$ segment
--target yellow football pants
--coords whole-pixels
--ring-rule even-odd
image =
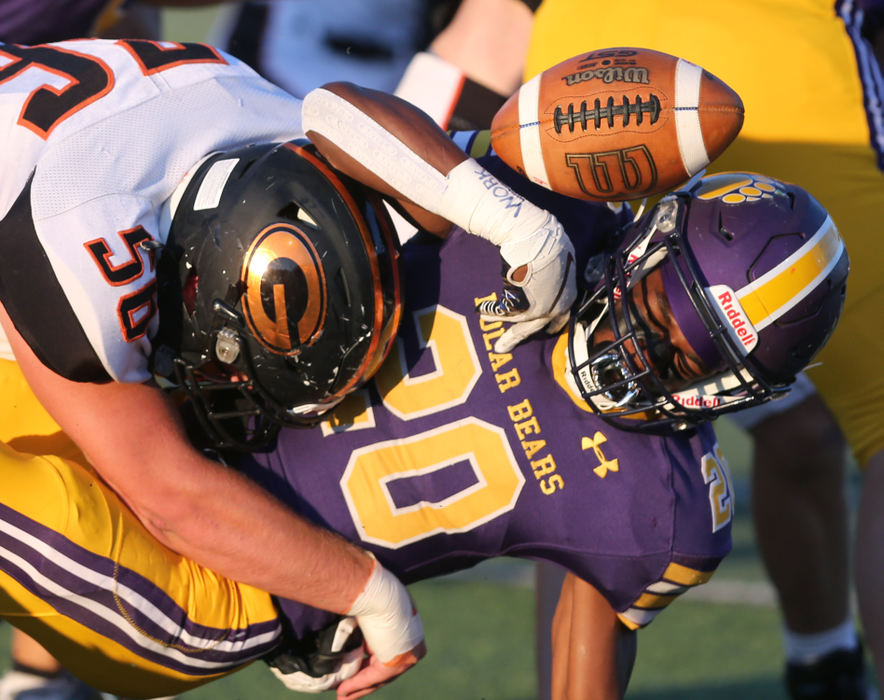
[[[15,363],[0,359],[0,615],[35,638],[69,670],[98,689],[130,697],[153,697],[176,694],[229,673],[265,653],[278,642],[282,630],[270,595],[222,577],[183,558],[158,543],[85,462],[84,457],[35,400]]]

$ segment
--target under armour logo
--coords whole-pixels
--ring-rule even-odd
[[[619,464],[617,459],[608,460],[603,453],[600,446],[608,440],[600,431],[596,431],[592,438],[586,437],[582,437],[581,446],[584,451],[592,448],[600,464],[592,470],[601,478],[605,478],[609,470],[613,472],[619,471]]]

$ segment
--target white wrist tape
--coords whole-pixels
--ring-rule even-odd
[[[422,622],[404,585],[375,559],[372,571],[363,589],[347,613],[355,617],[364,636],[367,647],[384,663],[396,663],[398,658],[414,649],[424,638]]]
[[[302,106],[302,126],[305,132],[313,132],[322,135],[410,200],[433,213],[444,215],[437,211],[439,196],[445,186],[445,176],[415,153],[399,139],[370,117],[346,100],[323,88],[311,90],[305,97]]]
[[[528,237],[544,225],[549,213],[518,195],[470,158],[457,165],[445,176],[419,156],[388,130],[348,101],[325,89],[317,88],[308,93],[303,102],[302,123],[304,130],[322,135],[414,203],[432,213],[441,216],[467,231],[484,238],[499,246],[505,242]]]
[[[442,215],[469,232],[486,239],[499,247],[509,241],[527,238],[543,227],[550,214],[517,194],[484,169],[471,157],[450,170],[446,179],[446,187],[441,199]]]

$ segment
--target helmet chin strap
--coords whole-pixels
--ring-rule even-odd
[[[305,404],[291,407],[287,409],[290,414],[297,417],[318,417],[324,415],[339,405],[346,397],[346,394],[325,403],[319,404]]]
[[[607,300],[603,309],[589,324],[577,323],[573,326],[573,343],[574,361],[580,368],[576,380],[570,368],[566,375],[574,385],[578,380],[584,392],[591,394],[593,407],[601,412],[616,411],[630,407],[633,400],[642,393],[636,381],[625,380],[620,388],[623,393],[619,398],[612,394],[619,388],[607,389],[601,378],[607,367],[624,378],[630,375],[618,352],[602,353],[590,361],[588,339],[607,311]],[[752,395],[745,392],[731,395],[730,391],[746,384],[752,384],[754,380],[748,370],[742,369],[738,374],[732,371],[721,373],[680,391],[672,393],[673,402],[667,402],[656,407],[664,411],[678,411],[719,407],[744,401]],[[782,391],[784,395],[789,390],[786,386]]]

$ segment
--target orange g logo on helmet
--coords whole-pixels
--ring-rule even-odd
[[[324,326],[327,307],[326,277],[318,253],[309,238],[297,228],[289,224],[277,223],[269,226],[256,236],[245,255],[241,276],[244,292],[242,298],[243,313],[248,326],[257,340],[269,350],[282,354],[295,354],[301,346],[315,341]]]

